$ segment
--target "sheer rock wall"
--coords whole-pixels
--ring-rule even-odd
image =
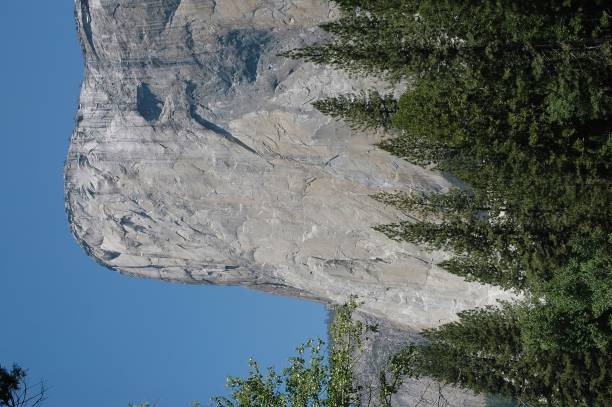
[[[452,320],[460,310],[493,303],[510,295],[493,287],[467,282],[434,266],[444,253],[431,253],[409,244],[394,242],[372,229],[373,225],[401,220],[403,215],[370,199],[372,193],[397,190],[442,191],[452,184],[442,176],[399,160],[372,146],[380,135],[357,133],[312,109],[310,102],[321,97],[375,85],[373,81],[349,79],[344,73],[276,56],[279,52],[323,38],[316,24],[334,17],[336,9],[326,0],[76,0],[75,15],[86,65],[74,130],[65,167],[66,207],[74,237],[99,263],[128,275],[197,284],[231,284],[326,302],[341,302],[353,293],[365,302],[362,311],[415,331]]]

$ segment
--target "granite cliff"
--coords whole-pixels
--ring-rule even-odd
[[[276,293],[328,302],[341,302],[354,293],[364,302],[362,311],[406,329],[419,330],[452,320],[460,310],[494,303],[510,294],[489,286],[467,282],[436,267],[444,253],[430,253],[412,245],[389,240],[371,226],[398,220],[405,216],[369,198],[370,193],[395,190],[442,191],[452,185],[442,175],[411,165],[373,147],[381,135],[357,133],[312,109],[310,102],[323,96],[380,85],[366,79],[354,80],[332,69],[280,58],[277,53],[323,38],[316,25],[335,16],[334,4],[321,0],[76,0],[75,14],[86,67],[73,134],[65,167],[65,200],[72,232],[88,254],[107,267],[128,275],[197,284],[236,284]]]

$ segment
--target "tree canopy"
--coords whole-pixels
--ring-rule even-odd
[[[439,266],[468,279],[516,290],[525,296],[524,302],[462,314],[459,322],[426,332],[426,345],[408,345],[397,371],[412,375],[428,375],[481,392],[496,392],[531,405],[603,405],[612,398],[610,382],[612,315],[610,164],[612,160],[612,3],[601,0],[540,0],[529,2],[514,0],[376,0],[340,0],[341,18],[320,26],[332,35],[332,41],[289,51],[285,55],[331,65],[358,75],[377,75],[388,80],[407,82],[409,88],[396,100],[373,91],[328,98],[314,103],[321,112],[345,121],[357,132],[379,127],[391,135],[378,146],[409,161],[458,178],[466,185],[441,193],[381,193],[372,197],[408,213],[413,220],[375,227],[390,238],[448,251],[453,256]]]
[[[27,371],[15,364],[9,369],[5,368],[0,365],[0,407],[34,407],[39,405],[46,399],[46,388],[42,382],[32,386],[26,381]]]
[[[229,377],[227,384],[231,391],[230,397],[214,396],[213,401],[216,407],[284,407],[288,406],[321,407],[349,407],[359,405],[359,392],[353,380],[354,357],[359,352],[363,336],[369,327],[351,317],[358,304],[354,297],[346,303],[334,308],[334,318],[329,327],[329,343],[325,349],[322,339],[310,340],[297,348],[295,356],[289,358],[289,366],[277,373],[272,367],[262,371],[256,361],[249,361],[249,375],[245,378]]]

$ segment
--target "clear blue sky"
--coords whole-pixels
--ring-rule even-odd
[[[187,407],[192,399],[208,402],[210,395],[223,393],[226,374],[245,374],[248,357],[252,356],[264,365],[281,366],[296,345],[309,336],[324,336],[326,315],[323,306],[234,288],[188,286],[128,278],[100,267],[84,254],[70,235],[63,206],[62,168],[72,127],[82,73],[82,61],[75,33],[71,0],[9,0],[2,3],[0,38],[2,54],[0,62],[0,126],[2,142],[0,211],[2,215],[0,277],[0,363],[4,365],[16,362],[29,370],[30,380],[44,379],[49,387],[47,407],[126,406],[128,402],[157,401],[159,407]]]

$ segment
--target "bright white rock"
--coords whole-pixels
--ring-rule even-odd
[[[334,17],[336,10],[324,0],[76,0],[76,18],[86,66],[74,131],[65,166],[66,207],[74,236],[90,255],[105,266],[129,275],[198,284],[231,284],[326,302],[342,302],[352,293],[365,302],[361,310],[405,328],[420,330],[456,319],[456,312],[510,298],[511,294],[494,287],[464,281],[436,267],[444,253],[431,253],[406,243],[394,242],[371,227],[404,219],[402,214],[369,198],[370,193],[401,190],[444,191],[452,185],[443,176],[397,159],[373,146],[381,135],[357,133],[312,109],[310,102],[324,96],[380,85],[366,79],[354,80],[334,70],[276,56],[279,52],[323,38],[316,24]]]

